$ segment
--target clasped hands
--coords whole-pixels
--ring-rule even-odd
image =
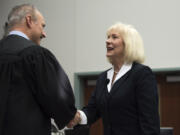
[[[68,128],[72,128],[81,122],[80,112],[77,111],[73,119],[69,122],[67,126]]]

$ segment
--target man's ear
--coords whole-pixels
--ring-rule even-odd
[[[31,28],[33,23],[32,16],[31,15],[27,15],[25,18],[26,24],[28,28]]]

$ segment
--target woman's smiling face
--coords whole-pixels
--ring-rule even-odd
[[[117,30],[111,30],[107,35],[106,45],[107,51],[106,56],[111,59],[113,60],[115,57],[115,59],[119,58],[122,59],[124,55],[123,56],[124,51],[124,47],[125,47],[123,40],[121,36],[118,32]]]

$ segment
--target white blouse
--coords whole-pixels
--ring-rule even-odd
[[[113,86],[113,84],[125,74],[132,68],[132,63],[128,64],[124,63],[126,64],[123,64],[120,70],[116,76],[115,80],[114,81],[112,85],[112,82],[112,81],[114,73],[114,67],[111,68],[107,73],[107,79],[111,80],[110,81],[107,86],[108,92],[110,92],[111,88],[111,86]]]

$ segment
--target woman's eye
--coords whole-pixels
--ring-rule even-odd
[[[118,38],[118,37],[114,35],[114,36],[111,37],[114,39]]]

